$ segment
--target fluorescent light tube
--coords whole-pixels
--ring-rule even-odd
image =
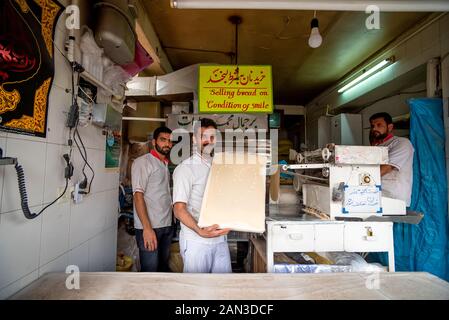
[[[367,6],[373,3],[369,1],[339,0],[280,0],[272,1],[274,0],[171,0],[171,7],[179,9],[260,9],[283,10],[308,10],[331,11],[356,11],[365,12]],[[381,12],[444,12],[449,11],[449,2],[446,0],[411,0],[407,1],[399,0],[377,0],[374,4],[378,6]]]
[[[392,63],[393,60],[394,59],[391,58],[383,60],[370,69],[366,71],[354,79],[338,90],[338,93],[342,93],[350,88],[363,81],[389,64]]]

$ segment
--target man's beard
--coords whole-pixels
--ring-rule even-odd
[[[214,144],[204,144],[206,145],[202,145],[202,149],[201,151],[202,155],[206,156],[210,156],[213,157],[214,155]]]
[[[159,147],[158,143],[157,145],[156,143],[155,147],[157,151],[161,154],[165,156],[169,155],[171,150],[169,147],[163,148]]]
[[[375,135],[373,131],[370,135],[370,136],[373,140],[377,142],[382,141],[388,136],[388,133],[387,133],[376,135]]]

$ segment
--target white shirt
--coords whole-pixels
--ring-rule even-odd
[[[382,177],[382,193],[384,196],[405,201],[407,206],[410,206],[413,181],[413,161],[414,149],[410,141],[406,138],[394,136],[392,138],[378,145],[388,147],[389,163],[387,163],[395,168],[390,172],[386,174]]]
[[[144,194],[145,203],[152,228],[158,228],[172,226],[172,204],[170,192],[170,174],[168,169],[168,165],[150,153],[148,153],[134,160],[131,171],[132,185],[133,193],[140,192]],[[137,229],[143,229],[142,224],[137,214],[137,211],[134,205],[134,227]]]
[[[197,222],[199,218],[204,193],[211,165],[212,158],[206,158],[197,153],[194,154],[194,155],[180,163],[176,168],[173,174],[173,204],[180,202],[186,203],[187,210]],[[181,222],[181,229],[180,238],[210,244],[226,241],[226,236],[222,236],[214,238],[204,238],[200,236],[194,231]]]

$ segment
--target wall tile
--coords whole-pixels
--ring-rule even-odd
[[[49,111],[47,129],[47,141],[51,143],[62,144],[67,144],[69,136],[69,129],[66,127],[67,117],[71,104],[71,95],[59,87],[54,85],[50,93],[49,100]]]
[[[97,211],[97,206],[95,203],[94,197],[89,196],[84,198],[82,202],[78,204],[71,203],[70,216],[70,229],[69,244],[69,248],[72,249],[77,247],[90,238],[91,231],[92,217]]]
[[[105,249],[104,262],[104,271],[113,272],[116,270],[116,265],[117,243],[117,222],[112,228],[108,229],[104,232],[105,234],[105,246],[104,251]]]
[[[94,125],[90,125],[87,127],[83,128],[79,128],[79,132],[82,139],[86,147],[87,148],[103,150],[107,149],[106,148],[106,136],[102,134],[102,129]]]
[[[56,272],[65,272],[66,269],[68,265],[68,255],[67,253],[62,255],[45,265],[39,268],[39,277],[40,277],[47,273]]]
[[[38,279],[38,270],[36,270],[20,279],[7,286],[2,289],[0,289],[0,300],[4,300],[9,298],[15,294],[23,288],[24,288],[30,284],[34,281]]]
[[[79,267],[80,272],[88,272],[89,270],[89,243],[88,241],[84,242],[84,243],[68,252],[69,257],[68,260],[69,265],[75,265]]]
[[[40,244],[42,220],[42,215],[32,220],[26,219],[21,210],[10,213],[2,214],[2,220],[0,226],[0,289],[20,279],[38,268],[40,249]],[[32,207],[32,211],[39,211],[40,207]]]
[[[95,205],[91,206],[91,210],[89,220],[89,238],[93,238],[105,230],[106,220],[106,216],[110,211],[110,204],[111,200],[106,192],[99,192],[101,193],[96,193],[89,196]]]
[[[13,132],[8,132],[7,135],[8,138],[20,140],[24,140],[28,141],[44,143],[47,142],[47,138],[43,138],[29,135],[12,133]]]
[[[100,233],[95,237],[89,240],[89,272],[101,272],[105,270],[104,264],[106,253],[105,254],[106,242],[105,233]]]
[[[118,190],[110,190],[105,192],[105,202],[104,206],[105,214],[105,228],[107,229],[117,224],[118,216],[119,203],[118,202]]]
[[[62,204],[56,204],[50,207],[43,213],[42,222],[42,230],[40,256],[40,267],[48,263],[65,252],[67,252],[69,248],[70,215],[70,204],[66,202]]]
[[[66,180],[64,176],[65,172],[66,163],[63,157],[63,154],[69,154],[69,147],[67,146],[52,144],[47,144],[46,158],[45,175],[44,198],[44,203],[49,203],[53,201],[58,197],[59,197],[66,183]],[[72,184],[70,180],[68,190]]]
[[[8,156],[13,157],[17,157],[20,165],[22,165],[26,179],[26,184],[29,206],[33,206],[42,204],[43,198],[43,190],[45,178],[45,162],[46,144],[23,140],[8,138],[6,142],[7,146]],[[4,186],[2,194],[1,212],[8,212],[20,209],[21,207],[20,195],[18,190],[18,186],[16,170],[12,165],[5,168],[4,181]]]
[[[0,166],[0,207],[1,209],[2,198],[2,194],[4,179],[4,166]],[[6,138],[0,137],[0,147],[3,151],[3,156],[8,156],[6,149]],[[1,222],[1,213],[0,215],[0,224]]]
[[[64,15],[61,15],[61,17],[58,21],[57,27],[55,31],[55,35],[54,42],[56,46],[54,49],[54,58],[56,67],[55,69],[54,84],[61,87],[71,89],[71,67],[69,63],[66,58],[62,55],[61,50],[66,56],[66,52],[64,50],[64,45],[67,36],[65,30],[65,22]]]

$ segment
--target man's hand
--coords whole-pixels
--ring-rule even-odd
[[[174,205],[174,209],[175,217],[179,220],[185,225],[189,228],[193,230],[200,236],[206,238],[213,238],[228,234],[232,230],[228,229],[219,229],[219,226],[215,224],[215,225],[203,228],[199,227],[196,221],[193,217],[187,210],[186,203],[182,202],[176,202]]]
[[[221,236],[226,235],[232,230],[230,229],[219,229],[219,226],[215,224],[211,226],[203,228],[199,228],[199,230],[197,231],[200,236],[206,238],[213,238]]]
[[[381,177],[388,173],[389,173],[396,169],[397,170],[396,168],[390,165],[380,165],[380,169]]]
[[[145,248],[150,251],[155,251],[157,248],[157,237],[155,232],[152,228],[150,229],[144,229],[143,232],[143,239]]]

